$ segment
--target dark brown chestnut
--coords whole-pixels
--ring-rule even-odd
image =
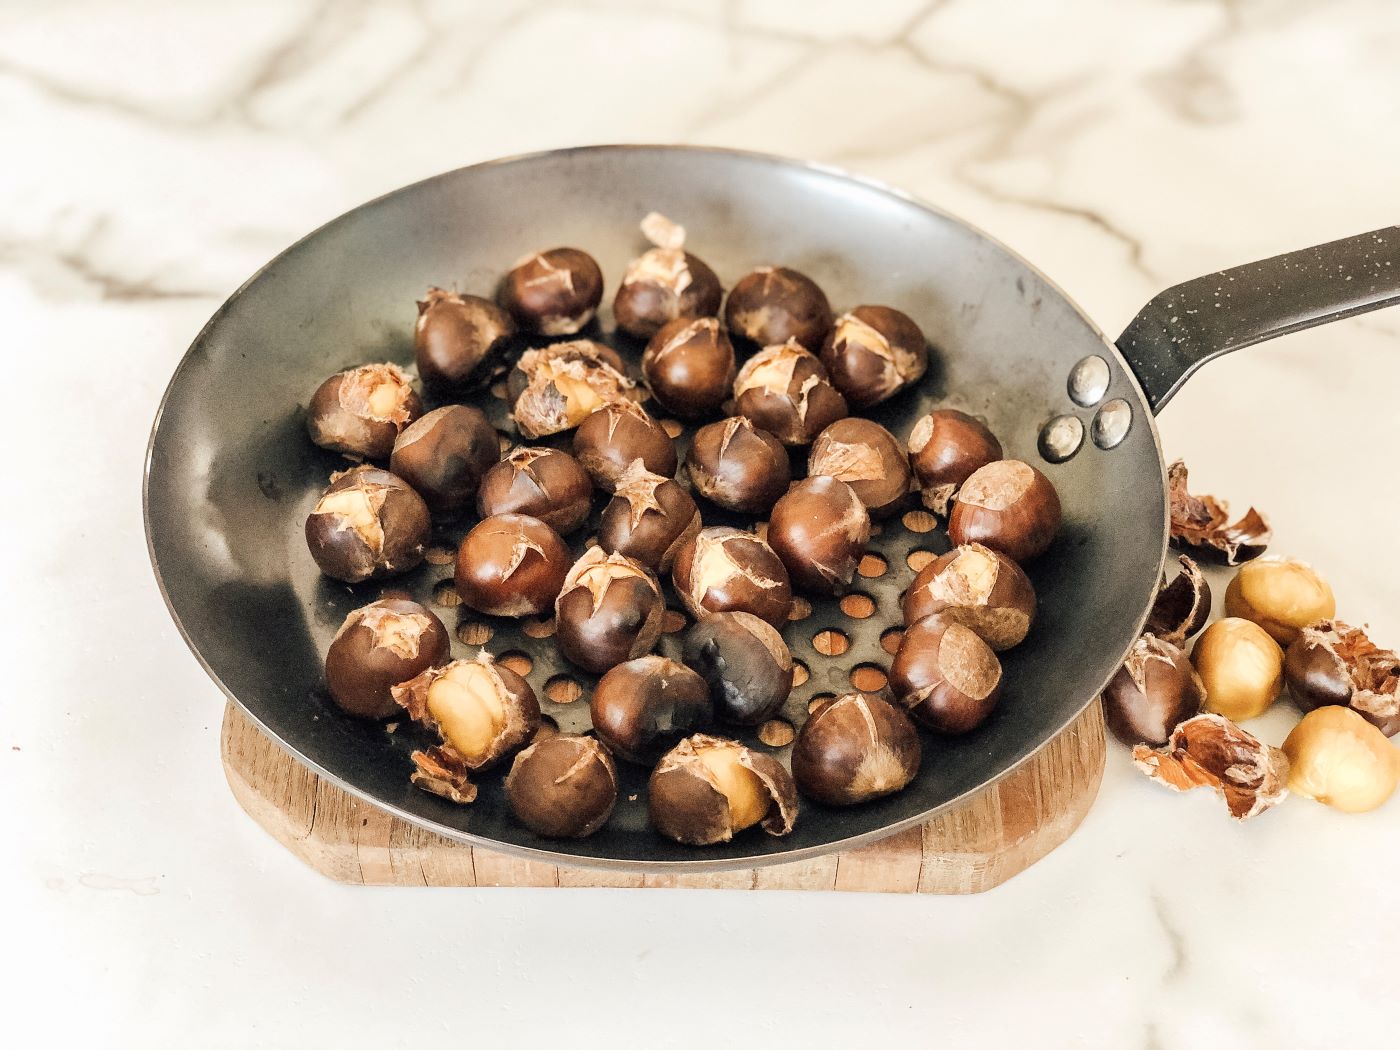
[[[429,412],[408,426],[396,440],[390,460],[390,470],[417,491],[434,514],[455,515],[470,508],[483,476],[500,458],[499,436],[481,411],[465,405],[448,405]]]
[[[734,835],[756,824],[775,837],[789,834],[795,823],[799,806],[791,774],[771,756],[751,750],[737,741],[697,734],[682,741],[662,758],[648,782],[648,811],[651,822],[661,834],[688,845],[707,845],[730,841]]]
[[[1121,742],[1131,745],[1144,743],[1159,747],[1165,744],[1175,726],[1201,712],[1206,696],[1205,687],[1183,650],[1150,634],[1144,634],[1132,646],[1123,665],[1104,689],[1102,696],[1107,726]]]
[[[364,364],[336,374],[323,382],[312,395],[307,411],[307,429],[312,441],[320,447],[339,452],[353,459],[386,460],[399,433],[422,413],[423,406],[407,375],[396,364]]]
[[[711,502],[726,509],[742,513],[757,514],[769,510],[787,489],[790,481],[790,463],[788,453],[779,440],[768,432],[757,428],[746,418],[737,416],[703,426],[694,434],[686,461],[688,473],[694,489]]]
[[[569,551],[556,531],[537,518],[509,513],[491,516],[476,525],[462,541],[456,559],[455,586],[463,602],[476,611],[492,615],[514,617],[537,615],[551,609],[563,585],[571,561]]]
[[[793,682],[793,663],[789,649],[776,629],[767,622],[747,612],[733,611],[702,615],[686,634],[683,659],[704,679],[718,716],[727,721],[743,725],[757,725],[775,716],[790,694]]]
[[[574,531],[586,521],[590,513],[593,485],[588,474],[573,456],[559,450],[541,447],[517,447],[482,477],[477,496],[477,510],[483,518],[506,513],[524,514],[539,519],[562,535]]]
[[[1376,646],[1363,630],[1337,620],[1324,620],[1303,628],[1298,638],[1289,645],[1285,655],[1284,674],[1290,696],[1305,713],[1324,706],[1350,707],[1389,737],[1400,731],[1400,660],[1395,651]]]
[[[982,724],[994,709],[1001,693],[1002,669],[995,652],[968,627],[944,614],[926,617],[907,628],[890,666],[889,686],[897,702],[920,724],[942,734],[966,733]]]
[[[731,289],[725,307],[726,326],[731,334],[746,341],[751,347],[767,347],[793,340],[813,353],[819,350],[832,324],[832,313],[827,297],[817,284],[800,272],[787,267],[759,267],[744,277]]]
[[[575,248],[561,247],[535,253],[518,262],[504,277],[497,298],[524,331],[545,336],[571,335],[577,333],[593,319],[603,294],[603,275],[596,261],[584,251]]]
[[[827,805],[847,807],[901,791],[917,774],[921,760],[921,741],[907,714],[879,696],[856,693],[841,696],[817,708],[804,724],[795,741],[792,753],[792,772],[798,788],[805,795]]]
[[[635,383],[625,375],[625,365],[614,350],[591,340],[576,340],[525,351],[509,374],[508,389],[512,399],[512,415],[522,435],[530,439],[565,431],[578,425],[606,402],[635,397]]]
[[[935,613],[965,625],[996,651],[1003,651],[1020,643],[1028,632],[1035,616],[1037,602],[1032,583],[1017,564],[998,551],[975,543],[954,548],[923,567],[910,585],[903,600],[904,623],[907,627]]]
[[[311,555],[325,575],[351,584],[408,572],[422,562],[432,526],[428,509],[421,497],[402,480],[390,472],[366,466],[335,474],[305,522],[305,535]]]
[[[704,528],[678,552],[672,570],[673,583],[684,605],[697,619],[706,612],[746,611],[778,628],[786,622],[793,602],[790,581],[784,565],[769,546],[755,535],[729,527]]]
[[[851,486],[832,477],[816,476],[795,483],[773,507],[766,537],[767,542],[783,563],[795,587],[817,594],[840,594],[848,588],[871,535],[870,515]]]
[[[1180,571],[1170,583],[1164,575],[1144,630],[1178,646],[1204,627],[1209,617],[1212,601],[1211,589],[1197,563],[1187,555],[1179,555]]]
[[[977,470],[1003,458],[1002,446],[990,430],[976,418],[955,409],[939,409],[922,416],[911,430],[908,441],[909,456],[924,505],[936,514],[945,515],[958,488]]]
[[[683,739],[708,726],[713,720],[712,703],[705,682],[690,668],[662,656],[648,655],[619,664],[607,671],[598,682],[590,702],[591,723],[595,733],[617,756],[629,762],[651,766]]]
[[[923,332],[910,317],[897,309],[875,305],[862,305],[837,318],[823,345],[820,356],[832,383],[853,409],[865,409],[883,401],[922,378],[928,368],[928,348]]]
[[[427,385],[443,390],[459,390],[480,384],[488,378],[493,365],[499,360],[515,330],[515,325],[508,313],[491,301],[474,295],[462,295],[431,286],[424,299],[417,302],[418,312],[414,335],[416,363],[420,377]]]
[[[999,550],[1020,564],[1035,558],[1050,546],[1061,523],[1061,506],[1055,487],[1039,470],[1021,461],[1001,460],[976,470],[959,489],[948,524],[948,535],[954,544],[980,543]]]
[[[633,400],[620,400],[603,405],[581,423],[574,434],[573,454],[600,488],[612,492],[622,474],[634,460],[641,460],[649,472],[667,477],[674,476],[677,466],[677,456],[673,442],[668,433]]]
[[[619,477],[613,498],[603,511],[598,532],[598,544],[605,551],[623,554],[656,572],[669,572],[677,551],[701,529],[701,516],[693,500],[681,485],[671,478],[649,472],[641,461],[637,460]]]
[[[607,821],[617,800],[616,769],[606,747],[591,737],[560,733],[535,741],[517,755],[504,782],[507,801],[515,818],[536,834],[549,838],[584,838],[599,830]]]
[[[618,664],[642,656],[652,649],[661,633],[665,607],[658,584],[643,566],[620,554],[608,554],[598,547],[589,548],[570,568],[555,603],[556,629],[555,642],[560,653],[574,664],[593,673],[601,673]]]
[[[733,346],[718,320],[712,317],[693,318],[683,317],[664,325],[650,340],[641,358],[642,373],[654,398],[668,411],[687,420],[701,419],[718,413],[729,396],[737,371]]]
[[[614,301],[614,312],[619,328],[636,338],[649,339],[665,324],[682,317],[713,316],[719,311],[723,292],[717,276],[704,262],[684,250],[685,229],[656,213],[651,213],[642,222],[642,231],[655,246],[629,263]]]
[[[819,360],[793,339],[786,343],[767,347],[756,354],[739,369],[734,383],[735,411],[761,428],[770,432],[786,445],[805,445],[832,422],[848,415],[845,400],[830,383]]]
[[[906,497],[912,487],[912,476],[907,459],[896,438],[885,428],[867,419],[847,418],[832,423],[819,434],[813,444],[808,462],[808,474],[835,478],[849,485],[874,518],[886,517],[899,511],[907,502]]]
[[[350,612],[330,645],[325,660],[326,679],[331,697],[344,712],[362,718],[385,719],[401,710],[391,694],[391,687],[409,680],[430,667],[442,665],[450,659],[450,638],[440,618],[413,600],[382,599]]]

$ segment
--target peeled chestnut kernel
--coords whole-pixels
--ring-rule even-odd
[[[565,431],[577,426],[606,403],[632,397],[635,385],[625,374],[625,365],[615,351],[591,340],[577,340],[525,351],[509,374],[508,388],[513,400],[512,415],[522,435],[530,439]]]
[[[820,594],[839,594],[848,588],[871,535],[870,515],[850,485],[830,477],[817,476],[795,483],[773,507],[766,538],[768,543],[787,569],[792,582],[800,589]]]
[[[635,401],[625,400],[604,404],[581,423],[574,434],[573,454],[601,489],[612,492],[621,475],[634,461],[640,460],[649,472],[667,477],[674,476],[678,461],[673,441],[663,428]]]
[[[878,424],[862,418],[846,418],[834,422],[821,431],[813,443],[808,462],[808,474],[827,476],[848,483],[873,518],[885,517],[899,511],[912,487],[912,474],[905,454],[894,435]]]
[[[1282,646],[1289,646],[1307,625],[1335,617],[1335,600],[1330,586],[1310,565],[1296,558],[1260,558],[1242,565],[1227,587],[1225,595],[1226,614],[1254,621]]]
[[[514,617],[537,615],[551,609],[569,571],[570,553],[557,532],[536,518],[521,514],[507,513],[488,517],[473,528],[462,541],[456,558],[455,587],[463,602],[474,610],[490,615]]]
[[[865,409],[887,399],[922,378],[928,367],[928,349],[923,333],[916,323],[901,311],[886,306],[864,305],[838,317],[824,342],[820,356],[833,384],[855,410]]]
[[[752,751],[737,741],[697,734],[682,741],[662,758],[648,782],[648,809],[651,822],[661,834],[687,845],[707,845],[730,841],[734,835],[756,824],[775,837],[789,834],[795,823],[798,805],[791,774],[770,755]]]
[[[593,485],[589,475],[574,457],[559,450],[541,447],[517,447],[483,475],[477,495],[477,510],[483,518],[501,514],[524,514],[538,519],[562,535],[574,531],[586,521],[590,513]]]
[[[695,490],[716,505],[735,512],[757,514],[768,510],[788,488],[790,477],[790,464],[787,451],[774,435],[757,428],[746,418],[739,416],[706,425],[695,433],[686,460],[688,473]]]
[[[601,673],[618,664],[650,652],[660,635],[666,607],[658,584],[643,566],[620,554],[608,554],[598,547],[591,547],[570,568],[555,603],[556,629],[555,641],[559,652],[574,664],[592,673]]]
[[[673,584],[687,610],[698,619],[706,612],[747,611],[777,628],[785,623],[791,608],[792,596],[790,581],[783,563],[766,543],[754,535],[729,527],[704,528],[678,552],[672,570]]]
[[[1225,801],[1232,817],[1242,822],[1280,803],[1288,795],[1289,760],[1282,750],[1265,744],[1226,718],[1215,714],[1201,714],[1185,720],[1173,729],[1165,746],[1157,750],[1140,743],[1133,747],[1133,760],[1140,772],[1176,791],[1185,791],[1204,786],[1213,788]]]
[[[577,333],[593,319],[603,294],[603,275],[596,261],[587,253],[575,248],[562,247],[535,253],[518,262],[503,279],[497,298],[525,332],[549,336],[571,335]]]
[[[716,414],[729,396],[736,374],[735,353],[729,338],[717,319],[710,317],[693,318],[682,317],[665,324],[649,341],[641,360],[642,373],[653,396],[668,411],[682,418],[692,420]]]
[[[498,434],[480,410],[464,405],[448,405],[429,412],[408,426],[395,441],[389,468],[412,487],[435,514],[457,514],[471,507],[484,474],[501,459]]]
[[[889,686],[896,700],[920,725],[943,734],[963,734],[980,726],[992,712],[1001,696],[1002,670],[997,654],[967,626],[944,615],[934,615],[918,621],[906,629],[889,669]]]
[[[653,211],[641,221],[642,232],[656,246],[629,263],[614,301],[614,315],[620,329],[635,337],[648,339],[666,324],[681,317],[712,316],[719,311],[723,289],[714,271],[702,261],[684,250],[685,229]]]
[[[994,650],[1000,652],[1019,644],[1026,636],[1034,619],[1037,603],[1032,584],[1021,568],[1003,554],[975,542],[955,548],[924,566],[908,588],[903,601],[903,621],[907,627],[933,614],[964,624]]]
[[[1174,727],[1199,713],[1205,701],[1205,687],[1183,650],[1150,634],[1144,634],[1133,644],[1122,666],[1104,689],[1102,696],[1107,724],[1117,738],[1127,745],[1145,743],[1156,747],[1165,744]]]
[[[450,659],[450,638],[440,619],[425,607],[410,600],[382,599],[350,612],[331,643],[325,659],[326,680],[331,697],[344,712],[361,718],[384,719],[399,711],[390,687],[409,680],[430,667],[441,665]]]
[[[792,753],[793,778],[803,794],[827,805],[842,806],[857,804],[900,791],[917,775],[921,759],[921,742],[907,714],[879,696],[860,693],[844,695],[818,708],[806,721],[796,739]]]
[[[1145,627],[1146,631],[1178,646],[1205,626],[1210,614],[1212,596],[1210,587],[1196,562],[1183,554],[1178,558],[1182,569],[1169,584],[1164,575]]]
[[[584,838],[599,830],[607,821],[617,800],[616,769],[606,747],[591,737],[559,733],[534,742],[517,755],[504,782],[507,801],[514,816],[531,831],[548,838]]]
[[[1045,475],[1032,466],[1018,460],[1000,460],[979,469],[964,483],[958,493],[948,524],[948,536],[955,544],[978,543],[1000,550],[1013,560],[1022,563],[1037,557],[1050,546],[1061,523],[1061,505],[1055,489]]]
[[[730,333],[755,347],[767,347],[793,340],[813,353],[819,350],[832,324],[832,312],[826,295],[810,278],[792,269],[766,266],[758,268],[741,279],[731,290],[725,305],[725,323]]]
[[[705,682],[690,668],[662,656],[649,655],[615,665],[599,680],[590,702],[591,722],[595,733],[619,757],[636,764],[652,765],[683,739],[708,726],[713,719],[712,703]]]
[[[421,496],[394,474],[373,467],[363,466],[332,475],[331,484],[323,493],[305,522],[305,536],[312,556],[323,574],[350,584],[408,572],[422,563],[431,528],[429,511]]]
[[[1336,620],[1327,620],[1305,627],[1286,651],[1284,673],[1290,696],[1304,712],[1328,705],[1347,706],[1375,725],[1388,738],[1400,730],[1400,660],[1395,651],[1376,646],[1363,631]]]
[[[707,613],[686,634],[683,659],[704,679],[718,715],[724,720],[743,725],[757,725],[775,716],[790,694],[793,682],[793,665],[790,651],[777,630],[767,622],[746,611]]]
[[[312,441],[319,446],[358,459],[387,460],[400,432],[421,414],[423,406],[407,375],[396,364],[366,364],[335,374],[323,382],[313,394],[308,406],[307,427]]]
[[[1288,784],[1290,791],[1346,812],[1361,813],[1380,807],[1394,793],[1400,774],[1400,760],[1394,747],[1381,731],[1354,710],[1329,704],[1307,713],[1285,740],[1283,749],[1291,765]]]
[[[515,331],[515,324],[506,312],[490,300],[472,295],[461,295],[431,286],[424,299],[417,302],[418,314],[414,332],[415,356],[419,375],[427,385],[447,390],[459,389],[484,382]]]
[[[998,440],[984,424],[972,416],[954,409],[939,409],[922,416],[915,424],[908,438],[909,455],[923,504],[937,515],[946,515],[957,490],[976,471],[1003,458],[1002,448]]]
[[[818,359],[793,339],[783,344],[769,346],[756,354],[739,369],[734,384],[735,410],[761,428],[773,434],[786,445],[805,445],[832,422],[846,416],[848,411],[844,398],[828,381],[825,370]]]
[[[602,513],[598,534],[598,544],[605,551],[626,555],[653,571],[668,572],[678,550],[701,529],[701,516],[693,500],[681,485],[671,478],[652,473],[637,459],[618,479],[614,496]]]
[[[1271,706],[1278,697],[1282,687],[1283,653],[1279,646],[1262,628],[1250,621],[1235,617],[1227,617],[1209,625],[1196,642],[1190,658],[1206,690],[1205,709],[1238,722],[1259,716]]]

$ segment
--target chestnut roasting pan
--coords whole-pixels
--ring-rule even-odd
[[[151,434],[143,495],[148,548],[169,609],[191,649],[224,692],[296,758],[356,795],[439,834],[550,862],[667,871],[756,866],[848,848],[922,821],[1010,772],[1075,719],[1111,677],[1143,624],[1163,566],[1167,540],[1166,472],[1152,416],[1202,362],[1242,346],[1400,301],[1400,228],[1384,229],[1215,274],[1166,290],[1147,305],[1115,344],[1038,270],[977,229],[893,189],[820,166],[726,150],[627,146],[564,150],[481,164],[410,185],[336,219],[280,254],[229,299],[199,334],[170,381]],[[395,732],[341,715],[321,693],[322,656],[346,613],[394,587],[430,602],[452,566],[429,563],[400,580],[349,586],[321,577],[305,546],[301,525],[331,473],[346,463],[307,440],[303,405],[326,375],[371,360],[411,364],[414,303],[431,283],[485,295],[521,256],[553,245],[578,245],[599,259],[612,293],[627,261],[644,249],[636,223],[654,209],[685,225],[691,248],[729,284],[758,264],[786,264],[814,277],[839,311],[863,302],[896,305],[920,323],[935,352],[923,383],[867,413],[903,439],[919,415],[942,404],[983,416],[1011,456],[1040,465],[1059,490],[1065,523],[1052,549],[1029,567],[1042,608],[1027,642],[1005,655],[1005,698],[986,725],[956,740],[925,737],[923,770],[902,794],[840,811],[805,801],[794,833],[779,839],[752,828],[725,845],[694,849],[665,840],[646,826],[644,770],[622,768],[619,804],[605,829],[581,842],[541,840],[510,818],[497,773],[485,775],[477,803],[461,807],[409,785],[410,752],[430,741],[406,719]],[[811,615],[789,624],[784,637],[810,674],[783,712],[799,726],[814,695],[850,691],[849,674],[860,663],[889,664],[879,635],[900,620],[899,594],[913,576],[905,560],[911,549],[947,550],[942,531],[915,533],[895,518],[871,542],[889,570],[859,584],[876,603],[873,617],[848,619],[834,600],[813,600]],[[592,679],[565,665],[551,642],[461,607],[438,609],[451,630],[464,619],[487,620],[491,653],[524,653],[545,712],[565,730],[585,730]],[[568,704],[548,699],[547,683],[567,673],[578,682],[584,699]],[[827,627],[845,632],[850,648],[838,657],[821,655],[812,637]],[[484,390],[476,400],[501,430],[513,436],[506,403]],[[606,308],[595,332],[635,360],[640,347],[617,339]],[[660,651],[674,656],[680,635],[667,635]],[[435,537],[448,549],[466,525]],[[454,655],[470,656],[477,648],[454,640]]]

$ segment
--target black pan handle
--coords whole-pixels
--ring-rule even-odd
[[[1400,303],[1400,226],[1394,226],[1229,269],[1180,284],[1157,295],[1140,311],[1117,340],[1117,346],[1140,381],[1155,415],[1198,367],[1221,354],[1310,327]]]

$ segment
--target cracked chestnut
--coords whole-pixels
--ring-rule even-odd
[[[810,351],[819,351],[832,323],[832,312],[826,295],[816,283],[802,273],[788,268],[764,266],[744,276],[731,290],[725,305],[725,323],[731,335],[744,340],[752,347],[767,347],[793,340]]]
[[[589,548],[570,568],[555,602],[556,631],[555,640],[558,650],[567,660],[592,673],[601,673],[618,664],[649,652],[660,637],[665,608],[659,585],[643,566],[620,554],[608,554],[598,547]]]
[[[611,348],[589,340],[576,340],[524,351],[508,376],[508,391],[512,399],[512,417],[523,436],[532,439],[572,429],[607,402],[635,397],[635,384],[627,377],[624,362]]]
[[[707,845],[730,841],[734,835],[758,824],[770,835],[783,836],[793,830],[799,806],[791,774],[771,756],[751,750],[737,741],[697,734],[682,741],[662,758],[648,781],[648,810],[651,823],[661,834],[687,845]]]
[[[491,615],[514,617],[537,615],[551,609],[568,573],[571,559],[568,549],[556,531],[539,519],[521,514],[508,513],[488,517],[473,528],[462,541],[456,559],[455,586],[463,602],[476,611]]]
[[[977,728],[990,716],[1001,696],[1002,668],[995,652],[966,625],[945,615],[933,615],[918,621],[906,629],[889,669],[889,686],[898,703],[920,724],[942,734],[962,734]]]
[[[317,445],[355,459],[384,460],[388,458],[401,431],[422,413],[423,406],[408,377],[396,364],[365,364],[337,373],[323,382],[312,395],[307,409],[307,427],[310,438]]]
[[[955,548],[925,565],[914,578],[903,599],[904,624],[909,626],[931,615],[940,614],[945,618],[965,625],[996,651],[1003,651],[1020,643],[1028,632],[1035,616],[1037,602],[1032,583],[1018,565],[999,551],[974,543]]]
[[[706,612],[747,611],[777,628],[786,622],[792,603],[790,579],[782,562],[766,543],[753,534],[729,527],[704,528],[678,552],[672,570],[673,584],[687,610],[698,619]]]
[[[988,428],[975,417],[954,409],[939,409],[922,416],[910,431],[908,442],[909,456],[924,505],[937,515],[946,515],[957,490],[976,471],[1003,458],[1002,446]]]
[[[792,772],[798,788],[805,795],[829,806],[855,805],[903,790],[919,771],[922,750],[919,736],[907,714],[879,696],[856,693],[843,695],[817,708],[804,724],[795,741],[792,753]]]
[[[305,522],[305,535],[310,552],[323,574],[350,584],[408,572],[422,562],[432,526],[427,505],[410,486],[390,472],[363,465],[334,475]]]
[[[590,513],[593,487],[590,477],[577,460],[566,452],[544,447],[517,447],[483,476],[477,495],[478,514],[484,518],[507,513],[528,515],[541,521],[563,535],[575,530],[586,521]]]
[[[700,618],[686,634],[683,659],[704,681],[717,714],[726,721],[743,725],[757,725],[775,716],[791,692],[794,669],[790,651],[778,631],[767,622],[746,611],[708,613]]]
[[[895,437],[883,427],[867,419],[847,418],[832,423],[817,435],[808,458],[808,474],[831,477],[849,484],[873,518],[883,518],[898,512],[906,503],[906,498],[912,487],[912,476],[907,457]]]
[[[733,346],[718,320],[712,317],[692,318],[683,317],[666,324],[651,339],[642,355],[641,370],[653,397],[667,410],[684,419],[693,420],[717,414],[730,394],[737,371]]]
[[[713,719],[712,702],[705,683],[695,671],[666,657],[648,655],[619,664],[607,671],[598,682],[590,702],[590,715],[594,732],[619,757],[631,763],[651,766],[683,739],[707,727]]]
[[[779,440],[768,432],[757,428],[743,416],[736,416],[701,427],[694,435],[686,460],[687,470],[695,491],[717,506],[741,513],[758,514],[770,509],[788,488],[791,474],[788,453]]]
[[[684,249],[685,229],[656,213],[651,213],[642,222],[642,231],[655,246],[629,263],[614,301],[613,309],[619,328],[636,338],[649,339],[666,324],[682,317],[713,316],[719,311],[723,292],[718,278],[708,265]]]
[[[626,555],[655,572],[669,572],[677,551],[701,529],[701,516],[692,498],[678,482],[671,478],[651,473],[639,459],[633,462],[619,478],[613,497],[602,513],[598,533],[598,543],[603,550]]]
[[[758,352],[739,369],[734,384],[735,411],[758,427],[773,434],[786,445],[797,446],[809,444],[824,428],[847,415],[847,405],[840,393],[831,385],[819,360],[793,339],[783,344],[770,346]]]
[[[838,317],[824,342],[820,356],[833,384],[843,395],[852,408],[861,410],[882,402],[922,378],[928,368],[928,348],[923,332],[911,318],[897,309],[875,305],[862,305]]]
[[[1061,505],[1054,485],[1038,470],[1020,460],[999,460],[975,471],[960,488],[948,524],[948,536],[955,544],[980,543],[999,550],[1019,564],[1039,556],[1050,546],[1061,523]]]
[[[607,822],[617,800],[616,769],[606,747],[591,737],[560,733],[532,743],[517,755],[504,782],[507,802],[515,818],[536,834],[549,838],[585,838],[597,831]]]
[[[454,515],[471,508],[484,474],[501,459],[498,434],[480,410],[464,405],[447,405],[427,413],[406,428],[396,440],[390,459],[390,470],[410,485],[435,514]]]
[[[1284,671],[1289,693],[1296,705],[1306,712],[1325,706],[1341,706],[1355,710],[1390,738],[1400,731],[1400,660],[1395,651],[1381,648],[1371,641],[1364,630],[1337,620],[1324,620],[1304,628],[1286,651]]]
[[[325,658],[325,677],[331,697],[346,714],[369,719],[385,719],[401,710],[391,694],[391,687],[414,677],[429,668],[447,663],[450,658],[450,638],[439,617],[417,602],[387,597],[350,612],[330,645]]]
[[[828,476],[814,476],[795,483],[773,506],[766,541],[783,563],[795,587],[817,594],[841,594],[849,587],[871,535],[871,524],[868,512],[850,485]]]
[[[576,248],[560,247],[532,254],[519,262],[507,273],[500,286],[497,299],[525,332],[547,336],[575,335],[593,319],[603,294],[603,276],[598,264],[589,254]]]
[[[573,455],[602,490],[613,492],[622,474],[634,460],[640,460],[651,473],[669,477],[675,474],[678,460],[673,441],[659,423],[634,401],[622,400],[603,405],[583,421],[576,430],[573,441]]]
[[[1205,700],[1205,687],[1185,653],[1180,648],[1150,634],[1144,634],[1131,647],[1123,665],[1104,689],[1102,696],[1107,724],[1116,737],[1126,745],[1149,744],[1155,747],[1164,746],[1176,725],[1200,713]]]
[[[414,333],[415,357],[419,374],[426,385],[446,391],[466,389],[484,382],[515,332],[515,325],[508,313],[490,300],[472,295],[461,295],[431,286],[424,299],[417,302],[418,314]]]

